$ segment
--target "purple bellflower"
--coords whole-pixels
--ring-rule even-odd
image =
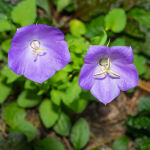
[[[27,78],[35,82],[41,83],[45,81],[49,78],[54,75],[57,70],[60,70],[66,66],[70,61],[71,60],[69,51],[68,46],[64,39],[64,35],[58,28],[44,25],[40,24],[36,25],[31,25],[17,29],[17,31],[13,38],[11,42],[11,47],[8,54],[8,64],[9,68],[19,75],[23,75]]]
[[[79,78],[79,83],[80,87],[86,90],[90,90],[93,96],[94,96],[100,101],[105,104],[109,103],[110,102],[120,94],[120,90],[123,91],[129,90],[129,89],[133,88],[138,85],[138,75],[136,69],[132,63],[133,63],[133,54],[132,49],[131,47],[123,46],[114,46],[110,48],[111,47],[103,46],[90,46],[86,55],[84,59],[85,64],[83,65]]]

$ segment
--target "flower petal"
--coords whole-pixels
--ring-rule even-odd
[[[48,57],[48,55],[42,56],[37,56],[41,59],[37,58],[37,61],[34,61],[34,57],[32,55],[28,55],[23,53],[20,53],[23,55],[18,55],[18,58],[13,52],[12,53],[13,49],[10,54],[9,52],[9,59],[8,64],[9,68],[13,70],[16,73],[20,75],[24,75],[27,78],[33,81],[41,83],[43,82],[53,75],[54,75],[55,71],[55,67],[52,66],[50,61]]]
[[[31,45],[29,44],[34,40],[42,41],[41,40],[42,38],[43,42],[44,45],[44,41],[46,43],[50,43],[50,42],[52,43],[56,41],[59,41],[64,40],[64,34],[58,29],[56,27],[48,26],[40,24],[36,25],[33,24],[28,26],[22,27],[17,29],[17,31],[12,40],[11,43],[12,46],[15,46],[20,48],[20,51],[25,50],[23,47],[27,47]],[[13,51],[16,52],[15,48]],[[18,54],[18,51],[17,52]]]
[[[112,62],[118,64],[116,63],[129,64],[133,63],[133,59],[134,61],[133,56],[132,48],[128,46],[114,46],[110,48],[110,50],[109,54]]]
[[[64,35],[62,31],[55,27],[45,25],[41,24],[36,25],[34,24],[30,25],[24,27],[18,28],[16,34],[14,36],[12,41],[15,42],[15,40],[18,44],[18,40],[21,41],[19,40],[23,41],[26,40],[26,41],[35,38],[34,40],[37,40],[42,38],[42,39],[44,38],[48,40],[50,43],[50,41],[59,40],[64,40]]]
[[[16,53],[14,53],[14,48],[11,48],[9,52],[8,59],[9,59],[8,64],[9,67],[16,73],[20,75],[22,74],[27,78],[33,81],[41,83],[43,82],[52,76],[57,71],[55,70],[59,70],[65,67],[69,62],[71,60],[67,44],[65,41],[59,41],[57,44],[57,52],[56,49],[52,49],[51,47],[46,47],[46,52],[48,52],[44,55],[41,55],[37,56],[37,60],[35,62],[34,59],[34,55],[33,55],[31,50],[27,48],[26,49],[25,51],[21,51],[23,52],[18,54]],[[21,50],[15,47],[17,51]]]
[[[48,42],[52,41],[56,41],[57,39],[57,41],[64,40],[64,35],[62,31],[55,27],[45,25],[41,24],[36,25],[37,27],[37,32],[40,39],[44,39],[45,38]]]
[[[36,30],[35,29],[36,25],[32,24],[33,25],[30,25],[23,27],[17,29],[16,33],[13,38],[11,42],[12,45],[16,44],[21,46],[20,47],[24,45],[22,44],[27,44],[28,42],[32,40],[33,37],[31,37],[35,34]]]
[[[56,70],[59,70],[65,67],[69,62],[71,60],[69,51],[67,43],[64,40],[64,36],[62,32],[58,29],[54,27],[51,27],[43,25],[28,25],[30,26],[23,27],[17,30],[17,32],[14,37],[11,43],[11,47],[8,54],[8,66],[16,73],[20,75],[23,75],[29,79],[36,82],[42,83],[53,75],[55,74]],[[31,47],[31,45],[30,45],[33,40],[37,40],[40,44],[39,51],[37,57],[35,52]],[[36,57],[34,58],[35,55]]]
[[[108,75],[104,78],[106,79],[103,79],[95,80],[93,87],[92,85],[91,93],[100,101],[105,104],[109,103],[114,99],[120,94],[120,91],[116,83],[115,79],[110,78]]]
[[[36,62],[34,62],[30,60],[29,63],[26,64],[24,69],[24,73],[23,73],[25,77],[35,82],[42,83],[48,79],[55,74],[56,71],[55,66],[54,67],[51,63],[51,61],[48,56],[40,56],[40,60],[39,58]]]
[[[99,59],[103,58],[108,57],[108,52],[110,48],[106,46],[99,46],[93,45],[95,46],[90,46],[84,59],[84,62],[88,64],[92,64],[93,63],[97,64],[99,60]]]
[[[138,74],[136,69],[134,65],[131,64],[125,65],[120,64],[116,65],[112,64],[111,66],[111,70],[120,75],[120,79],[119,77],[116,81],[116,85],[117,84],[120,90],[125,91],[133,88],[138,85]]]
[[[79,78],[79,83],[80,87],[86,90],[90,90],[91,89],[94,82],[94,76],[93,78],[94,75],[95,65],[89,64],[84,64],[81,70]]]
[[[103,67],[99,65],[98,64],[95,68],[93,75],[95,79],[100,79],[105,78],[105,77],[107,73],[107,72],[103,74],[99,75],[97,74],[102,73],[105,71],[102,69]]]
[[[55,41],[52,43],[44,43],[46,44],[42,46],[45,48],[46,46],[47,52],[48,54],[49,52],[49,56],[51,60],[52,65],[55,66],[56,70],[59,70],[65,67],[71,60],[71,59],[68,46],[66,42],[63,40],[61,41]]]

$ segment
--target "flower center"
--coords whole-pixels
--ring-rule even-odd
[[[35,50],[38,50],[40,47],[40,42],[37,40],[33,40],[30,44],[31,48]]]
[[[116,73],[110,70],[111,63],[110,58],[101,58],[98,63],[99,66],[100,64],[102,72],[94,74],[94,76],[102,75],[108,72],[110,74],[117,77],[119,77],[121,76]]]
[[[101,58],[99,61],[99,65],[104,67],[107,68],[108,64],[108,59],[110,58]]]
[[[31,48],[34,53],[34,61],[38,60],[37,59],[38,54],[39,55],[42,56],[46,54],[46,53],[41,54],[42,49],[43,50],[47,50],[44,48],[40,48],[40,42],[37,40],[33,40],[30,44],[30,46]]]

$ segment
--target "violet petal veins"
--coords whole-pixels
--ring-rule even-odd
[[[40,24],[36,25],[33,24],[28,26],[17,29],[17,31],[13,38],[11,42],[11,47],[8,54],[8,64],[9,68],[19,75],[23,75],[27,78],[35,82],[42,83],[48,79],[55,74],[56,71],[60,70],[66,66],[71,60],[69,51],[68,46],[65,40],[64,39],[64,35],[58,28]]]
[[[110,102],[114,99],[120,94],[120,90],[125,91],[130,89],[133,88],[138,85],[138,74],[133,64],[133,54],[132,49],[131,47],[123,46],[115,46],[111,47],[103,46],[90,46],[86,55],[84,59],[85,64],[83,66],[80,73],[79,79],[79,83],[80,87],[86,90],[90,90],[93,95],[94,96],[100,101],[105,104],[109,103]]]

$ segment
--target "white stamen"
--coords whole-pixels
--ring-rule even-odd
[[[44,48],[40,48],[40,42],[37,40],[33,40],[30,44],[31,48],[34,53],[34,61],[36,61],[38,56],[39,54],[40,56],[40,52],[43,50],[47,50]]]
[[[110,70],[111,63],[110,58],[103,58],[99,60],[99,64],[101,67],[102,68],[102,72],[94,74],[94,76],[102,75],[108,72],[110,74],[117,77],[119,77],[121,76],[116,73]]]

